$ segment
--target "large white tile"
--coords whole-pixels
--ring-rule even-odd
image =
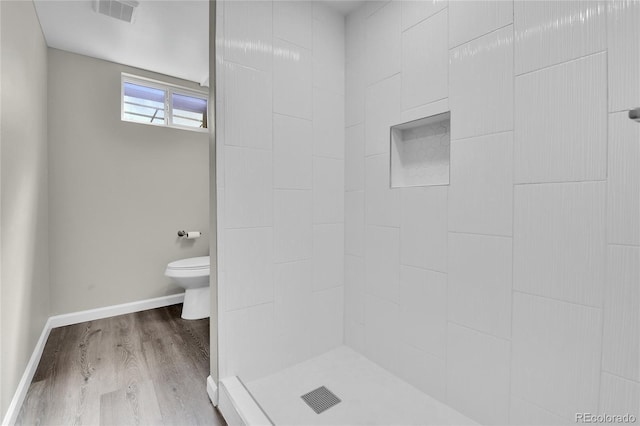
[[[279,38],[306,48],[311,50],[312,46],[312,1],[275,1],[273,4],[273,33],[274,37]]]
[[[358,7],[347,15],[345,18],[345,54],[346,62],[349,63],[359,56],[364,56],[366,47],[365,42],[365,25],[367,16],[365,7]]]
[[[394,373],[398,371],[399,349],[399,340],[397,331],[399,327],[399,314],[398,305],[385,299],[371,295],[367,295],[365,305],[365,351],[364,355],[384,368]]]
[[[605,278],[605,202],[606,182],[588,182],[582,183],[526,185],[515,186],[514,229],[514,288],[524,292],[598,307],[602,306],[603,290]]]
[[[286,366],[305,360],[311,356],[311,336],[308,329],[311,325],[309,312],[312,308],[312,264],[310,260],[278,264],[274,265],[274,298],[275,332],[279,353],[282,363]]]
[[[452,321],[498,337],[510,339],[511,331],[512,265],[512,238],[467,234],[449,233],[448,251],[449,258],[448,319]]]
[[[266,149],[271,149],[272,145],[272,89],[271,74],[267,72],[253,69],[230,63],[225,63],[224,72],[224,100],[225,134],[224,143],[228,145]],[[248,127],[247,123],[252,123]]]
[[[444,359],[435,357],[412,346],[404,343],[400,345],[399,352],[398,373],[399,377],[428,395],[433,397],[441,401],[446,401],[446,362]]]
[[[606,179],[607,119],[606,54],[602,53],[516,77],[514,169],[516,183],[526,183],[601,180]]]
[[[400,72],[401,68],[401,7],[400,2],[391,1],[387,3],[367,18],[365,26],[366,26],[365,42],[366,46],[366,80],[367,84],[372,84]]]
[[[278,114],[274,114],[273,119],[273,170],[274,188],[283,189],[312,189],[312,122],[307,120]]]
[[[272,34],[273,30],[272,11],[272,2],[258,1],[234,1],[225,3],[223,16],[224,22],[224,32],[223,47],[224,60],[266,71],[270,71],[272,67]]]
[[[355,124],[364,123],[365,119],[365,96],[366,84],[363,77],[366,67],[365,59],[364,55],[360,55],[351,61],[346,63],[345,78],[345,122],[346,126],[351,126]]]
[[[602,368],[606,371],[640,383],[640,251],[639,247],[609,245],[607,251],[607,280],[605,288],[603,350]]]
[[[351,348],[359,353],[364,354],[365,352],[365,330],[364,325],[353,320],[348,317],[345,317],[345,344]]]
[[[343,285],[344,279],[344,228],[342,224],[313,225],[313,290],[317,291]]]
[[[313,151],[315,155],[341,159],[344,158],[345,143],[344,106],[344,95],[331,92],[321,89],[313,88]]]
[[[607,242],[616,244],[640,245],[640,125],[628,118],[628,113],[625,111],[609,115],[609,134],[607,196]]]
[[[364,210],[364,191],[353,191],[345,193],[345,253],[360,256],[364,256],[364,231],[365,227]]]
[[[391,189],[390,185],[389,170],[389,159],[388,155],[380,155],[376,156],[365,158],[365,215],[367,224],[385,226],[399,226],[400,222],[400,214],[399,210],[400,202],[400,191],[397,189]]]
[[[322,5],[316,1],[315,10],[322,10],[322,16],[313,20],[313,86],[324,90],[344,95],[345,75],[345,20],[343,15],[339,12],[333,9],[328,5]]]
[[[513,132],[507,132],[491,135],[451,141],[451,172],[449,192],[449,230],[463,232],[508,236],[512,235],[513,213]]]
[[[447,34],[448,22],[446,9],[434,15],[402,33],[402,110],[409,109],[448,97],[448,57]]]
[[[640,383],[631,381],[603,372],[602,376],[600,396],[600,409],[599,413],[613,415],[630,415],[636,418],[640,417]]]
[[[399,301],[399,230],[395,228],[375,226],[366,226],[365,266],[366,274],[366,285],[368,293],[396,303]]]
[[[274,259],[276,263],[305,259],[311,259],[312,255],[312,190],[274,190]]]
[[[231,310],[260,304],[272,301],[274,296],[273,275],[273,230],[269,227],[261,228],[235,229],[226,230],[226,296],[227,302],[225,306],[227,310]]]
[[[364,258],[350,255],[345,255],[345,317],[353,320],[358,323],[363,324],[365,319],[364,316],[365,294],[365,273]]]
[[[365,150],[364,125],[360,124],[345,128],[345,191],[353,191],[364,190],[365,184]]]
[[[399,74],[367,87],[366,89],[365,112],[365,152],[367,156],[389,152],[390,136],[390,126],[398,124],[400,120],[401,100],[401,77]]]
[[[237,375],[248,381],[263,377],[274,372],[283,367],[278,356],[275,345],[276,341],[274,333],[274,303],[267,303],[253,307],[222,313],[226,325],[227,345],[226,370],[229,375]],[[261,354],[257,358],[255,354]]]
[[[447,315],[447,274],[406,266],[400,266],[400,296],[399,300],[400,318],[400,326],[399,333],[404,343],[440,359],[445,359],[446,349]]]
[[[335,159],[319,157],[313,157],[313,217],[314,223],[340,223],[344,222],[344,161]]]
[[[479,37],[509,24],[513,22],[513,1],[476,0],[472,1],[451,1],[449,4],[449,46],[454,47]]]
[[[401,188],[402,209],[402,218],[400,228],[401,240],[400,257],[402,265],[414,266],[441,272],[447,272],[447,198],[448,190],[446,186],[421,188]]]
[[[483,424],[508,424],[510,345],[508,341],[490,336],[449,322],[448,328],[447,347],[447,403],[461,412]]]
[[[577,58],[606,49],[606,7],[604,1],[584,0],[570,1],[563,0],[559,1],[514,1],[514,21],[516,41],[515,69],[518,74]]]
[[[312,119],[312,58],[311,51],[283,40],[275,39],[273,53],[273,111],[282,114],[308,119]],[[247,96],[248,102],[252,102],[252,97],[249,92]]]
[[[635,108],[640,105],[640,80],[638,76],[640,72],[640,1],[634,0],[615,0],[607,2],[608,22],[607,28],[608,34],[608,47],[609,111],[617,111]]]
[[[450,88],[449,92],[452,115],[451,138],[457,139],[499,132],[513,129],[513,26],[508,26],[453,49],[450,52],[449,84]]]
[[[509,424],[515,426],[552,426],[573,424],[576,422],[564,419],[554,414],[535,405],[516,397],[512,396],[510,402],[510,411]]]
[[[402,31],[404,31],[447,7],[448,3],[448,0],[405,0],[401,2]]]
[[[402,111],[401,116],[401,122],[404,123],[416,120],[433,115],[449,112],[449,102],[448,98],[440,100],[414,108],[407,110]]]
[[[344,291],[343,287],[337,287],[313,293],[312,325],[311,330],[313,338],[311,342],[312,353],[316,355],[323,353],[343,344],[344,336]]]
[[[576,412],[597,412],[598,404],[598,387],[600,371],[601,345],[601,328],[602,314],[600,309],[588,307],[515,292],[514,297],[512,341],[512,371],[511,393],[515,396],[528,401],[568,420],[574,420]]]
[[[227,147],[225,148],[226,198],[226,227],[231,228],[265,226],[270,226],[273,222],[272,167],[272,158],[271,151],[258,150],[249,148]]]

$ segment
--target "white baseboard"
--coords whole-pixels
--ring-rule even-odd
[[[274,424],[254,399],[251,394],[237,376],[233,376],[219,381],[219,403],[218,407],[229,426],[273,426]]]
[[[51,329],[58,327],[135,312],[182,303],[184,299],[184,293],[177,294],[100,308],[49,317],[38,340],[8,408],[2,421],[2,426],[11,426],[15,424],[20,409],[23,403],[41,357]]]
[[[207,391],[209,398],[214,406],[218,407],[218,387],[211,375],[209,376],[207,378]]]

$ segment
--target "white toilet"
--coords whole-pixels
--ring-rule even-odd
[[[210,265],[210,256],[198,257],[183,259],[169,263],[165,271],[165,275],[170,278],[177,284],[185,289],[185,294],[182,312],[182,319],[192,320],[206,318],[210,316],[210,289],[209,285]]]

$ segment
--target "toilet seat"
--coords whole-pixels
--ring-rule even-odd
[[[179,260],[172,262],[167,265],[167,270],[180,271],[190,271],[209,270],[210,266],[210,256],[202,256],[200,257],[188,258]]]

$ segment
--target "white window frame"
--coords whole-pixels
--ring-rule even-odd
[[[209,107],[209,99],[208,92],[203,90],[202,91],[190,89],[185,87],[148,78],[126,73],[121,73],[121,81],[120,85],[121,91],[121,120],[130,123],[172,128],[200,132],[208,132],[209,128],[200,128],[185,126],[179,124],[173,123],[173,106],[171,100],[174,93],[180,95],[191,96],[207,100],[207,112]],[[129,120],[125,118],[124,92],[124,83],[129,83],[148,87],[165,91],[165,96],[164,123],[158,123],[135,121]]]

